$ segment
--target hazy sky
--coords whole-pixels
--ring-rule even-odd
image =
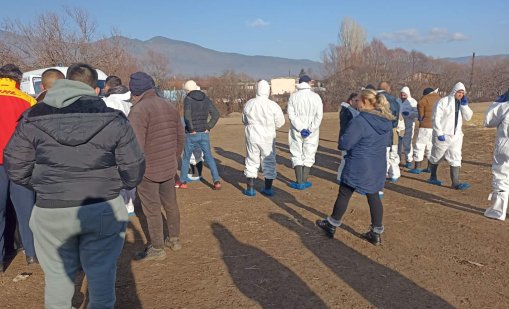
[[[299,59],[320,60],[322,51],[331,43],[336,43],[341,20],[346,16],[353,18],[366,29],[369,41],[375,37],[381,39],[388,47],[401,47],[408,50],[415,49],[433,57],[449,57],[468,56],[475,51],[477,55],[509,54],[509,0],[466,1],[448,0],[408,1],[328,0],[258,0],[254,1],[234,0],[205,0],[155,1],[151,0],[137,1],[106,0],[100,1],[24,0],[20,1],[3,1],[0,13],[0,20],[7,18],[18,19],[25,22],[44,12],[60,12],[65,5],[83,8],[88,11],[96,22],[98,35],[108,35],[114,27],[124,36],[145,40],[155,36],[163,36],[173,39],[191,42],[214,50],[252,55],[263,55]]]

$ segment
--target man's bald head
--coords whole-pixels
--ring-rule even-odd
[[[48,69],[43,72],[41,77],[41,81],[43,89],[43,90],[47,90],[51,88],[56,80],[61,79],[65,79],[65,76],[60,70],[56,69]]]
[[[389,83],[385,81],[383,81],[379,83],[378,88],[380,90],[382,90],[388,93],[392,92],[391,91],[391,87]]]

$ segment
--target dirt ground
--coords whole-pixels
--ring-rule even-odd
[[[176,252],[168,251],[168,258],[162,262],[137,262],[132,260],[133,253],[143,248],[145,239],[138,217],[133,218],[129,227],[125,248],[118,268],[117,289],[117,308],[509,308],[509,223],[486,219],[481,213],[489,204],[487,197],[491,189],[491,164],[495,130],[481,128],[482,112],[487,106],[471,104],[477,112],[472,122],[465,124],[462,178],[473,186],[469,191],[461,192],[424,183],[429,174],[415,175],[403,171],[400,181],[386,186],[383,202],[385,207],[383,245],[375,247],[357,237],[369,226],[369,212],[365,196],[354,195],[342,227],[333,240],[325,238],[314,226],[314,221],[329,214],[337,193],[336,173],[339,162],[337,144],[338,118],[336,113],[326,114],[321,129],[320,147],[312,173],[313,187],[305,191],[294,191],[286,185],[294,177],[289,156],[286,126],[278,132],[278,178],[275,182],[275,196],[270,199],[259,194],[253,198],[242,196],[244,151],[243,127],[238,117],[223,118],[212,132],[211,139],[223,184],[222,191],[213,191],[204,183],[192,183],[189,189],[177,191],[181,212],[183,250]],[[36,267],[25,267],[23,254],[19,254],[0,278],[0,308],[43,308],[43,272]],[[446,185],[450,184],[448,166],[442,162],[438,173]],[[22,272],[33,273],[27,280],[14,283],[12,279]],[[82,297],[78,293],[74,303],[79,307]],[[210,181],[210,173],[205,168],[204,177]],[[258,179],[257,186],[262,187],[262,179]]]

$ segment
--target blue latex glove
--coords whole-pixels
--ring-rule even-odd
[[[438,140],[444,142],[445,140],[445,135],[440,135],[439,137],[438,135]]]
[[[301,133],[300,131],[302,137],[305,138],[306,138],[312,133],[307,129],[303,129],[302,131],[301,129]]]
[[[460,102],[460,105],[465,106],[469,105],[468,104],[468,98],[465,96],[464,95]]]
[[[409,112],[407,111],[405,111],[401,113],[403,114],[401,115],[405,116],[409,116]]]
[[[509,101],[509,97],[506,96],[506,95],[502,95],[498,97],[495,102],[499,102],[500,103],[504,102]]]
[[[423,117],[421,116],[418,117],[419,122],[422,122],[423,121]]]

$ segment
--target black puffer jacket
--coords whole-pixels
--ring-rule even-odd
[[[196,90],[189,92],[184,101],[184,119],[187,133],[194,132],[203,132],[207,130],[211,130],[215,125],[219,118],[219,112],[209,98],[201,91]],[[209,115],[211,116],[210,120],[208,119]]]
[[[6,169],[11,180],[19,184],[32,188],[37,194],[36,206],[46,208],[58,208],[84,205],[112,199],[119,196],[121,188],[133,188],[141,181],[145,168],[144,156],[138,144],[133,131],[127,119],[122,112],[107,107],[99,97],[85,95],[69,100],[73,102],[56,107],[43,103],[39,103],[24,113],[4,153]]]

